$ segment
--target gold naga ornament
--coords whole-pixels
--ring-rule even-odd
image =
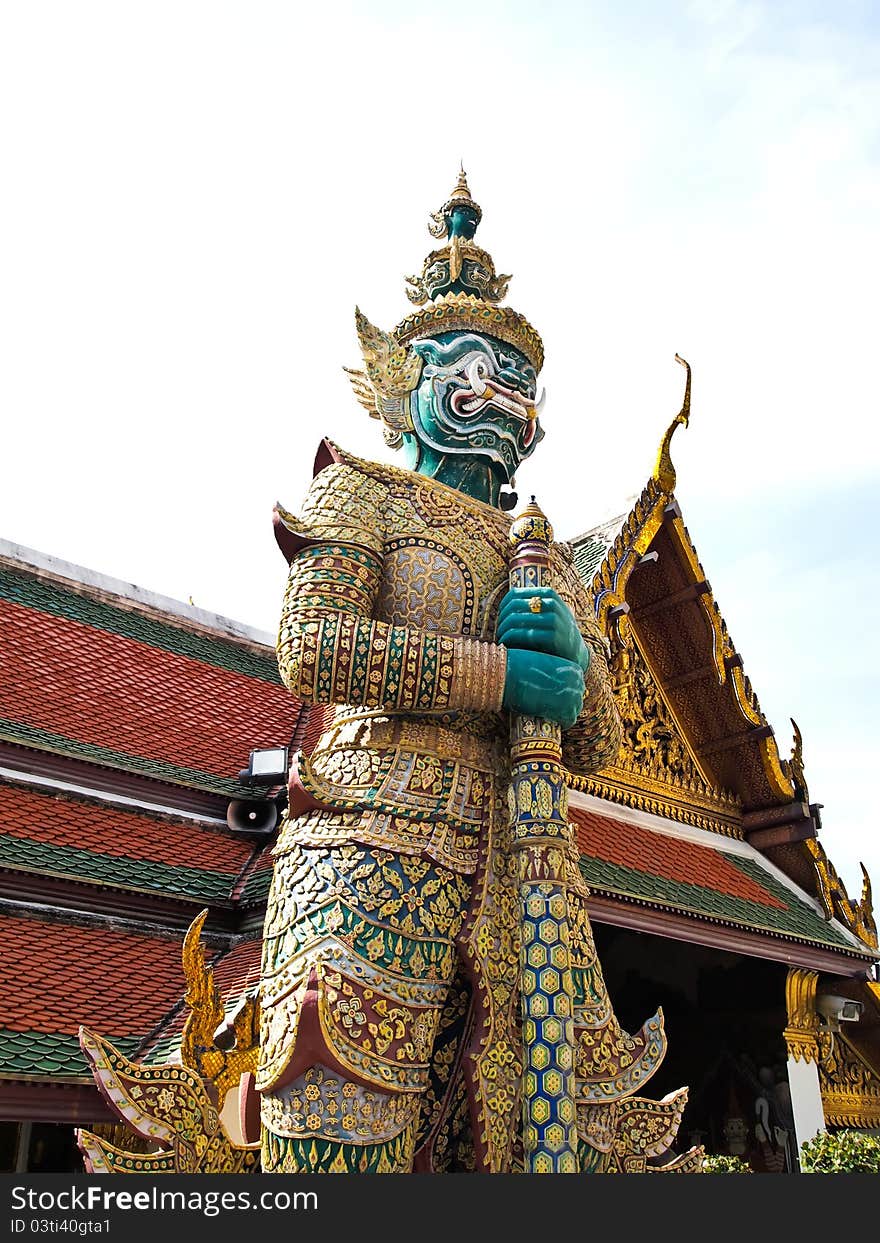
[[[257,1062],[257,998],[247,995],[227,1020],[211,968],[207,966],[200,936],[208,912],[204,909],[189,927],[182,948],[182,964],[187,983],[185,1001],[189,1011],[180,1040],[180,1061],[153,1064],[133,1062],[108,1040],[81,1026],[80,1044],[104,1100],[119,1120],[115,1127],[77,1128],[77,1140],[87,1172],[96,1174],[245,1173],[259,1170],[259,1143],[247,1144],[231,1137],[220,1116],[230,1092],[235,1099]],[[224,1025],[226,1038],[222,1049],[215,1043]]]

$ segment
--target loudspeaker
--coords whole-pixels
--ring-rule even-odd
[[[278,823],[279,813],[276,804],[271,800],[231,800],[228,805],[226,818],[229,828],[234,831],[263,835],[269,835]]]

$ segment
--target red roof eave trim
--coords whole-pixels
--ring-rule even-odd
[[[590,916],[594,921],[668,938],[696,943],[748,956],[768,958],[796,967],[847,976],[864,975],[876,956],[866,949],[863,958],[855,947],[850,951],[826,949],[809,942],[786,938],[784,934],[753,932],[708,916],[695,915],[690,918],[655,906],[645,900],[625,896],[605,897],[592,890],[587,904]]]

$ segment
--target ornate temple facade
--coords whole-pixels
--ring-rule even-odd
[[[3,1005],[0,1014],[0,1169],[59,1171],[81,1167],[73,1130],[93,1170],[186,1168],[163,1147],[162,1125],[147,1126],[143,1093],[159,1089],[137,1068],[174,1065],[191,1086],[188,1107],[204,1121],[227,1169],[253,1169],[258,1160],[238,1096],[257,1068],[261,940],[284,785],[254,786],[244,773],[251,752],[281,747],[308,759],[324,727],[328,708],[301,704],[281,683],[272,636],[18,546],[0,543],[0,925]],[[570,777],[567,802],[596,945],[612,1005],[627,1032],[661,1009],[669,1047],[650,1084],[670,1116],[666,1136],[619,1168],[651,1170],[701,1145],[710,1153],[741,1155],[757,1172],[795,1172],[800,1145],[825,1127],[880,1130],[880,956],[867,874],[861,896],[850,898],[819,840],[820,818],[808,789],[800,734],[786,756],[761,709],[676,501],[671,439],[690,413],[690,367],[683,404],[662,440],[656,465],[631,509],[572,538],[563,550],[578,571],[608,662],[623,737],[613,761],[588,777]],[[497,302],[507,288],[485,251],[455,236],[411,282],[415,306],[434,301],[451,279],[471,281],[478,296]],[[126,1119],[145,1122],[135,1141],[106,1102],[112,1091],[127,1101]],[[355,391],[370,406],[370,376],[354,373]],[[382,413],[392,437],[399,408],[389,401]]]

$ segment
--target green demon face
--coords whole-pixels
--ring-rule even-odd
[[[413,342],[413,350],[424,360],[420,380],[409,401],[415,441],[442,457],[457,456],[479,459],[488,466],[501,484],[510,484],[520,463],[531,455],[544,434],[537,419],[544,397],[536,401],[537,373],[520,351],[494,338],[455,331]]]
[[[449,237],[459,236],[469,240],[474,237],[479,221],[479,217],[473,208],[463,203],[457,203],[445,217],[447,232]]]

